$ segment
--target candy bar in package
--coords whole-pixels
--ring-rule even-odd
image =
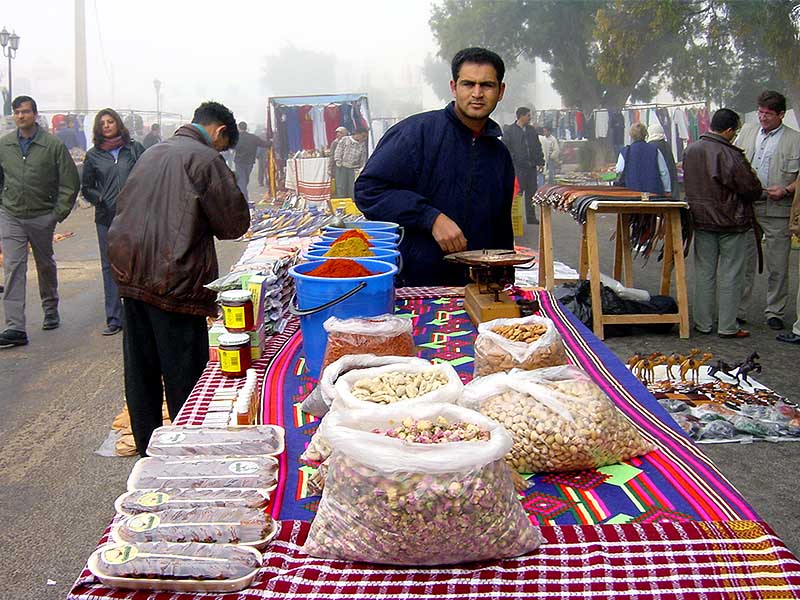
[[[151,542],[153,543],[114,543],[101,546],[89,558],[88,565],[91,572],[106,586],[118,588],[186,592],[235,592],[249,587],[262,564],[262,554],[252,547],[220,544]]]
[[[178,488],[253,488],[263,490],[272,490],[277,482],[278,462],[274,457],[262,456],[230,456],[226,457],[149,457],[140,459],[134,466],[128,480],[128,490]]]
[[[124,518],[111,533],[115,539],[122,542],[191,542],[214,543],[234,543],[263,548],[269,541],[276,531],[276,524],[266,513],[259,509],[218,507],[207,507],[190,509],[173,509],[141,514]]]
[[[567,364],[567,358],[562,339],[551,319],[534,315],[528,317],[509,319],[497,319],[479,324],[477,336],[474,347],[474,376],[479,377],[498,372],[508,371],[514,368],[530,370]]]
[[[189,488],[160,489],[145,489],[126,492],[118,497],[115,503],[116,512],[123,515],[133,515],[171,509],[185,509],[209,507],[220,507],[266,509],[269,501],[269,493],[262,490],[238,488],[227,489],[220,488],[193,489]]]
[[[261,455],[277,456],[284,451],[284,428],[274,425],[262,425],[231,427],[177,426],[168,425],[156,429],[151,437],[147,450],[148,456],[194,456],[215,455],[219,456],[232,455],[238,456]]]

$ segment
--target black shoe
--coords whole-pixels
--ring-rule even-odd
[[[122,327],[117,325],[111,325],[107,326],[101,333],[101,335],[106,336],[112,336],[122,331]]]
[[[8,329],[1,333],[0,334],[0,348],[9,348],[17,346],[23,346],[28,344],[28,339],[25,332]]]
[[[60,325],[60,320],[59,316],[56,312],[55,314],[47,315],[44,318],[42,326],[42,330],[52,330],[58,328]]]
[[[737,316],[736,321],[736,325],[741,328],[743,325],[747,324],[747,320],[743,318],[738,318]]]
[[[778,331],[784,329],[784,324],[781,318],[775,317],[770,317],[767,321],[768,327],[774,330]]]
[[[750,336],[749,331],[740,329],[733,333],[720,333],[717,335],[721,338],[745,338]]]
[[[706,331],[702,330],[695,326],[694,329],[695,332],[702,335],[709,335],[713,332],[710,330]]]
[[[796,345],[800,345],[800,337],[792,332],[788,333],[776,335],[776,340],[782,342]]]

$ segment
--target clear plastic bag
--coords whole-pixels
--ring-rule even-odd
[[[513,437],[514,443],[506,458],[512,468],[523,473],[570,471],[601,467],[649,452],[654,448],[625,417],[599,387],[581,370],[571,366],[562,366],[530,371],[515,370],[508,373],[499,373],[474,380],[465,387],[461,405],[477,410],[505,426]]]
[[[311,556],[390,564],[421,565],[449,564],[515,556],[533,551],[541,542],[540,532],[531,522],[517,498],[509,469],[503,458],[513,442],[504,428],[476,412],[455,405],[415,403],[329,414],[328,435],[333,451],[329,461],[329,475],[319,508],[304,548]],[[436,422],[440,417],[451,423],[469,424],[487,433],[488,441],[462,441],[425,444],[387,436],[383,433],[409,418],[422,425],[421,421]]]
[[[383,356],[415,356],[415,348],[412,332],[412,323],[410,319],[386,314],[373,317],[361,317],[345,319],[330,317],[322,324],[328,336],[323,363],[323,369],[343,356],[351,354],[371,354]]]
[[[567,364],[567,358],[562,339],[551,319],[535,316],[512,319],[498,319],[478,324],[478,334],[474,347],[474,375],[479,377],[516,368],[528,370]],[[508,335],[517,336],[519,340],[509,339]]]

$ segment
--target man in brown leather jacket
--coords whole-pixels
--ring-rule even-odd
[[[685,193],[695,225],[694,246],[694,262],[695,290],[693,308],[695,328],[698,332],[706,334],[713,330],[715,294],[719,281],[718,316],[717,330],[720,337],[737,338],[749,336],[749,332],[738,328],[736,317],[744,280],[746,236],[753,235],[753,202],[760,197],[761,184],[741,150],[731,144],[740,125],[739,116],[732,110],[723,108],[714,113],[710,124],[711,131],[701,135],[699,140],[686,148],[683,160]]]
[[[151,147],[138,161],[117,199],[117,212],[108,234],[108,255],[123,304],[125,392],[137,449],[143,457],[152,432],[162,424],[162,398],[165,391],[170,418],[174,419],[209,361],[206,316],[216,315],[216,294],[202,286],[218,277],[218,266],[213,238],[234,239],[245,233],[251,223],[248,206],[220,152],[237,145],[238,133],[233,113],[217,102],[206,102],[196,109],[191,125],[182,126],[171,139]]]

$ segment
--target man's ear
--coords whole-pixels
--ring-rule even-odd
[[[456,81],[452,80],[450,80],[450,87],[451,93],[454,99],[456,96]]]

